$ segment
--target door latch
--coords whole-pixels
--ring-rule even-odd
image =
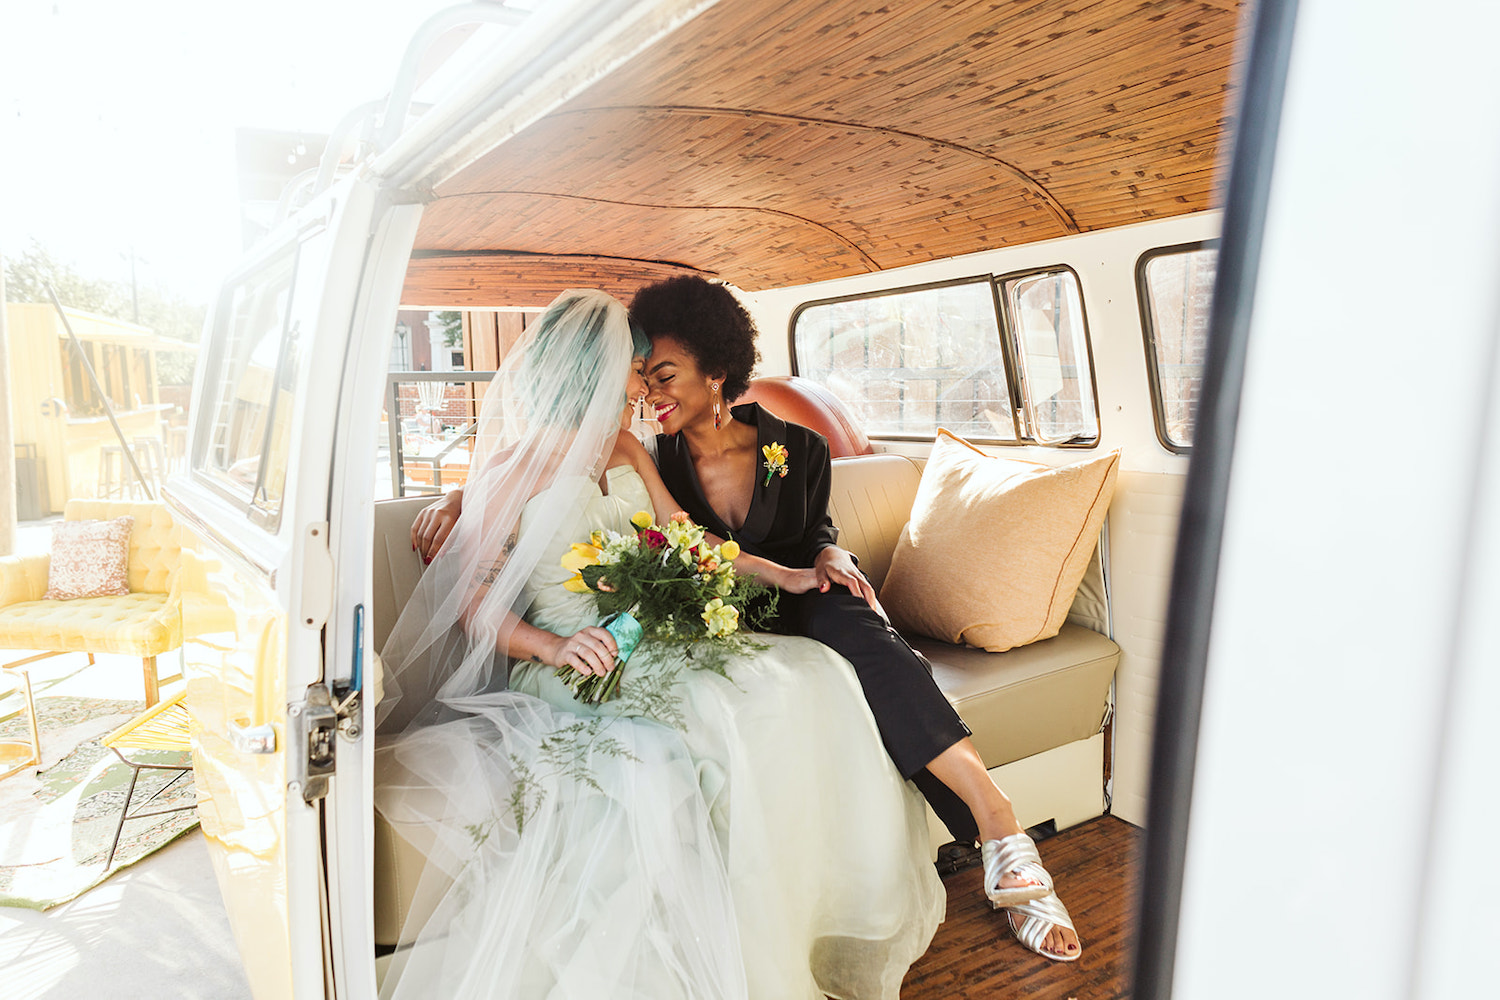
[[[327,687],[320,682],[309,686],[304,700],[289,705],[287,731],[289,735],[289,792],[300,795],[308,803],[326,796],[328,776],[334,773],[336,766],[336,738],[339,721],[337,712]]]

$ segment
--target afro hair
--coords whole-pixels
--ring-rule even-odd
[[[699,368],[707,375],[723,375],[722,398],[731,403],[748,391],[750,375],[759,358],[755,343],[757,331],[747,311],[727,286],[695,276],[685,274],[637,290],[630,306],[631,319],[650,337],[669,336],[679,341],[694,358]]]

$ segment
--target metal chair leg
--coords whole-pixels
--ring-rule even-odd
[[[140,774],[140,768],[132,765],[132,777],[125,804],[122,811],[104,869],[108,870],[113,860],[123,828],[124,823],[128,816],[130,804],[136,784]]]

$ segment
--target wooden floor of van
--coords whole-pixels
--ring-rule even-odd
[[[1054,875],[1085,947],[1078,962],[1055,963],[1024,949],[1009,932],[1002,914],[995,913],[980,894],[978,869],[964,870],[943,879],[948,892],[947,916],[928,951],[910,969],[901,989],[902,1000],[973,1000],[1022,997],[1037,1000],[1110,1000],[1129,996],[1129,981],[1140,852],[1145,832],[1112,816],[1102,816],[1046,839],[1039,848],[1047,869]]]

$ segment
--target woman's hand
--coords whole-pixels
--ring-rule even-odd
[[[835,583],[847,587],[852,593],[866,600],[869,606],[884,617],[884,613],[873,588],[855,564],[852,554],[837,546],[827,546],[816,555],[814,568],[820,592],[827,593]]]
[[[820,582],[816,571],[811,568],[782,568],[775,585],[784,592],[795,594],[801,594],[809,592],[820,587]]]
[[[439,500],[421,510],[412,524],[411,539],[413,549],[421,555],[424,563],[430,563],[435,554],[440,551],[453,529],[461,513],[462,505],[462,489],[449,491]]]
[[[615,668],[618,651],[614,636],[602,627],[588,626],[569,637],[553,635],[554,641],[544,657],[545,662],[556,667],[570,667],[579,673],[605,676]]]

